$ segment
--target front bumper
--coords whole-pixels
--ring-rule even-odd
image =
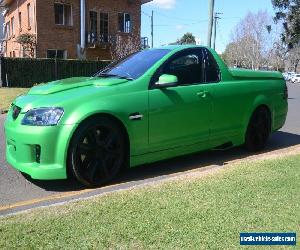
[[[34,179],[44,180],[65,179],[67,178],[66,164],[68,147],[70,139],[75,125],[62,125],[47,127],[24,126],[20,124],[24,115],[20,114],[16,120],[13,120],[9,112],[4,126],[6,138],[6,158],[9,164],[18,170],[29,175]]]

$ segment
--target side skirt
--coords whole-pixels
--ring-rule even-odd
[[[139,165],[151,163],[180,156],[186,155],[194,153],[212,149],[213,150],[214,148],[224,144],[229,141],[222,141],[218,140],[220,141],[216,141],[209,143],[201,143],[185,146],[178,147],[171,149],[155,152],[147,153],[142,155],[132,156],[130,158],[130,167],[135,167]],[[236,136],[231,140],[229,149],[230,148],[244,144],[244,140],[243,136]]]
[[[172,158],[179,156],[185,155],[201,151],[207,150],[207,144],[203,143],[198,143],[200,144],[195,144],[187,146],[183,146],[161,151],[153,152],[141,155],[135,156],[131,156],[130,159],[130,167],[135,167],[139,165],[156,162],[159,161]]]

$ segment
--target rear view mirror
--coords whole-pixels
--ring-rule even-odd
[[[174,87],[178,85],[178,80],[177,76],[173,75],[164,74],[159,77],[159,81],[154,85],[159,88],[163,88]]]

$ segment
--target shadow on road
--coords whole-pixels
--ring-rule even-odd
[[[250,153],[241,147],[237,147],[224,151],[208,151],[185,156],[146,165],[140,166],[136,168],[126,170],[121,177],[117,178],[112,184],[118,184],[126,182],[148,179],[149,178],[158,177],[166,175],[173,174],[195,169],[199,169],[209,165],[224,165],[230,161],[247,157],[251,155]],[[263,153],[269,152],[300,144],[300,135],[280,131],[273,134],[266,149]],[[24,176],[32,183],[48,191],[64,192],[81,190],[85,188],[79,184],[74,180],[50,181],[44,181],[32,180],[29,176]]]

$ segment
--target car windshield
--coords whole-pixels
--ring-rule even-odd
[[[171,51],[167,49],[152,49],[150,50],[143,50],[130,55],[129,56],[111,64],[103,70],[100,71],[93,76],[96,77],[113,77],[124,78],[129,80],[133,80],[138,78],[144,74],[147,70],[163,57]]]

